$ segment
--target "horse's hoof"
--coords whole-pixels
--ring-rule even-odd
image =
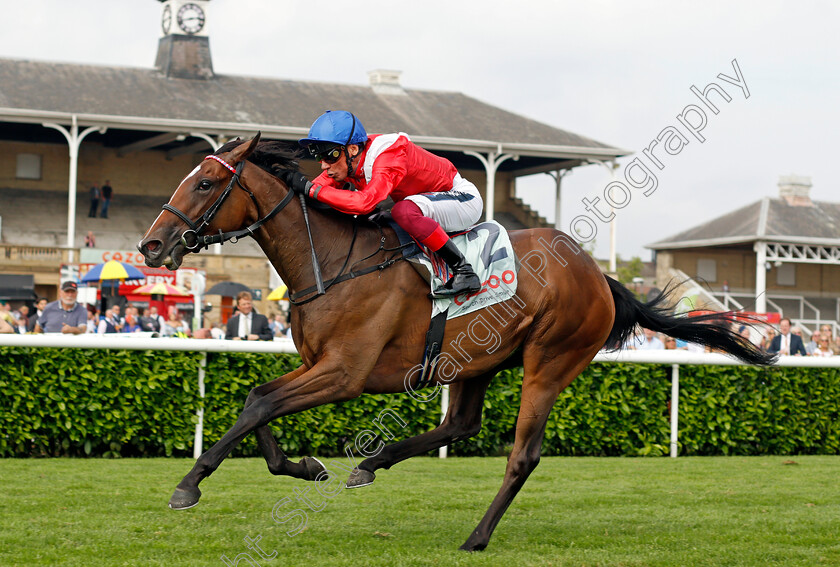
[[[463,551],[472,552],[483,551],[486,547],[487,543],[471,543],[469,540],[463,544],[459,549]]]
[[[329,473],[324,464],[318,459],[314,457],[303,457],[299,463],[305,469],[305,480],[312,481],[316,480],[321,473]]]
[[[372,484],[375,478],[375,473],[358,468],[354,468],[351,472],[348,480],[346,484],[346,488],[356,488],[366,486]]]
[[[176,488],[169,502],[169,507],[174,510],[181,510],[191,508],[197,505],[201,495],[200,489],[196,488],[189,490],[180,488]]]

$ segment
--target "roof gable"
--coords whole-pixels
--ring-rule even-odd
[[[646,246],[655,250],[693,246],[708,246],[751,242],[761,239],[782,241],[788,239],[802,240],[807,239],[822,243],[826,241],[837,240],[840,244],[840,203],[814,201],[812,206],[793,206],[783,199],[774,199],[766,198],[662,240]]]

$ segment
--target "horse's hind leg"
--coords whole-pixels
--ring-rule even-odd
[[[443,422],[434,430],[385,446],[380,453],[373,457],[365,459],[352,474],[347,483],[348,488],[360,487],[372,483],[375,476],[373,472],[381,468],[387,469],[399,462],[466,438],[472,437],[480,431],[483,403],[488,386],[495,372],[466,381],[453,383],[450,387],[450,405]]]
[[[591,356],[581,359],[581,351],[573,351],[574,355],[564,353],[552,359],[543,356],[544,351],[540,351],[538,356],[529,356],[525,353],[524,362],[525,376],[523,381],[522,398],[517,422],[514,445],[509,456],[502,487],[477,527],[462,546],[462,550],[472,551],[483,550],[487,545],[494,529],[518,492],[539,462],[541,446],[548,417],[553,405],[560,393],[589,363]]]

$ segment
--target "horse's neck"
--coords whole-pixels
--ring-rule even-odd
[[[290,291],[296,292],[314,285],[315,280],[309,236],[298,197],[283,210],[264,225],[254,237]],[[326,213],[308,207],[311,235],[323,278],[327,280],[337,276],[351,251],[354,229],[351,220],[335,214]],[[366,226],[359,226],[350,261],[360,257],[360,251],[367,255],[374,251],[378,245],[378,232]]]

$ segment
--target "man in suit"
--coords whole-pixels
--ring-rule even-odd
[[[227,321],[227,326],[226,339],[239,340],[273,340],[273,335],[268,323],[267,317],[257,313],[253,310],[252,297],[249,292],[244,291],[237,295],[236,302],[238,313]]]
[[[780,320],[780,334],[772,339],[768,352],[773,353],[779,353],[783,355],[799,355],[806,356],[807,353],[802,340],[800,336],[791,333],[791,321],[787,317]]]

